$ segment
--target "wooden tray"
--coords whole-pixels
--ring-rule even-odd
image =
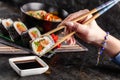
[[[10,40],[11,39],[7,37],[2,35],[1,33],[0,36],[0,43],[3,43],[1,44],[0,45],[0,54],[26,54],[35,53],[29,48],[25,47]],[[75,45],[71,46],[70,46],[66,44],[62,43],[61,48],[54,49],[50,54],[45,54],[46,57],[50,57],[54,54],[58,52],[60,53],[61,52],[78,52],[85,51],[89,50],[77,41],[76,46],[75,48]],[[60,35],[58,36],[62,36],[61,35],[59,32]],[[6,45],[3,45],[4,44]]]
[[[31,54],[29,53],[31,52],[27,51],[13,47],[2,44],[0,44],[0,54]]]

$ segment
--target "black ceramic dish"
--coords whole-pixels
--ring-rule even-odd
[[[67,17],[68,13],[68,12],[63,9],[62,9],[55,7],[47,5],[47,4],[35,2],[31,2],[31,3],[24,4],[20,9],[21,9],[22,15],[22,20],[27,26],[29,28],[37,26],[38,28],[41,32],[42,33],[48,32],[49,31],[55,28],[56,28],[56,26],[61,22],[54,22],[42,20],[35,18],[25,13],[28,11],[32,11],[30,10],[34,11],[39,10],[44,10],[48,12],[48,13],[52,13],[55,14],[53,13],[57,14],[57,16],[63,19],[66,17]]]

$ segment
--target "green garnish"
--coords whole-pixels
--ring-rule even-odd
[[[28,14],[31,16],[33,16],[33,14],[31,13]]]
[[[40,15],[38,12],[37,15]]]
[[[26,26],[22,23],[21,22],[21,26],[25,27]]]
[[[38,47],[39,46],[39,42],[34,42],[34,44]]]
[[[37,31],[36,30],[32,31],[36,34],[37,34]]]

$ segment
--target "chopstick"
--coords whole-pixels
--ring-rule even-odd
[[[86,24],[89,24],[91,21],[95,20],[97,18],[108,10],[120,1],[116,0],[113,1],[113,0],[111,0],[109,2],[107,2],[104,4],[90,11],[90,12],[87,13],[82,15],[82,16],[77,17],[76,19],[72,20],[74,22],[75,21],[75,22],[78,21],[88,16],[88,15],[92,14],[98,11],[99,11],[98,13],[95,14],[93,17],[90,18],[89,20],[87,20],[86,22],[82,23],[83,24],[86,25]],[[48,50],[46,53],[53,49],[54,48],[58,45],[77,32],[74,31],[67,35],[68,35],[63,38],[59,41],[57,43],[55,43],[55,45],[49,49]],[[54,32],[58,31],[64,28],[65,26],[61,26],[43,35],[50,35],[51,33],[54,33]],[[102,8],[104,8],[103,10]],[[100,9],[101,11],[99,11]],[[102,10],[101,9],[102,9]]]
[[[111,0],[103,4],[98,7],[93,9],[89,12],[77,17],[78,18],[75,18],[71,21],[75,22],[80,20],[88,16],[89,15],[94,13],[100,10],[101,10],[103,11],[98,12],[97,14],[92,17],[94,18],[90,18],[92,19],[88,21],[82,24],[88,24],[89,22],[90,21],[90,22],[101,15],[112,7],[120,1],[116,0]],[[64,26],[58,26],[58,27],[42,35],[49,35],[62,29],[66,27]],[[104,8],[105,8],[106,9],[104,9]],[[102,10],[102,9],[103,9],[103,10]]]

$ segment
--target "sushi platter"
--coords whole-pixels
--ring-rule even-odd
[[[58,52],[74,52],[87,51],[87,48],[85,47],[77,41],[76,40],[76,44],[71,46],[67,44],[64,42],[60,44],[56,45],[58,46],[53,49],[53,50],[49,52],[51,54],[46,54],[47,50],[50,48],[58,41],[63,37],[64,37],[63,32],[63,30],[59,31],[59,32],[48,35],[42,36],[44,32],[45,33],[46,33],[51,30],[57,27],[57,26],[62,20],[63,19],[67,16],[67,12],[59,10],[58,9],[58,13],[56,8],[50,7],[49,11],[45,9],[38,9],[41,8],[45,8],[44,4],[38,3],[30,3],[23,5],[21,8],[22,15],[22,19],[17,20],[13,20],[10,18],[6,18],[0,19],[0,43],[7,44],[5,45],[11,46],[17,48],[16,50],[20,50],[21,49],[27,51],[31,53],[33,53],[41,57],[42,56],[47,56],[47,57],[52,55]],[[29,7],[25,7],[27,6],[31,6],[29,5],[33,6],[37,5],[34,9],[30,7],[28,8],[30,9],[25,9]],[[51,24],[55,24],[56,25],[51,25]],[[39,23],[39,24],[37,23],[38,21]],[[48,10],[48,5],[47,8]],[[59,14],[60,13],[62,14]]]
[[[33,27],[28,29],[25,24],[21,21],[13,21],[13,20],[9,18],[7,19],[1,19],[0,22],[0,37],[1,43],[14,47],[19,48],[17,49],[22,49],[32,53],[34,53],[40,56],[44,55],[45,51],[49,48],[53,46],[55,44],[55,40],[53,39],[53,35],[54,35],[54,39],[55,38],[55,34],[50,35],[42,37],[41,38],[41,33],[39,29],[37,27]],[[74,49],[73,50],[71,45],[69,48],[64,42],[63,44],[62,42],[61,49],[60,47],[55,49],[52,51],[53,53],[56,52],[65,52],[72,51],[72,52],[74,51],[75,53],[75,49],[77,51],[82,51],[87,50],[86,48],[79,43],[77,43],[77,47]],[[58,34],[57,32],[58,37],[56,38],[61,38],[63,36],[61,30]],[[64,44],[66,45],[62,45]],[[66,46],[68,47],[66,47],[64,46]]]

